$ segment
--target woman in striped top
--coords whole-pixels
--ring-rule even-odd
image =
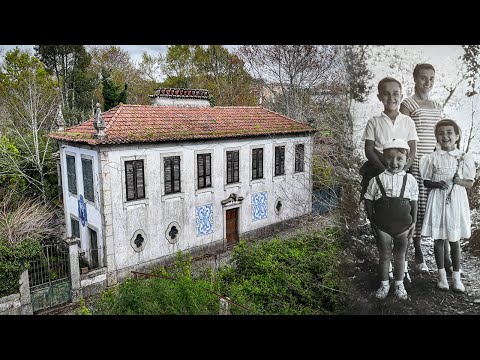
[[[404,99],[400,106],[400,112],[411,117],[414,121],[419,139],[417,143],[417,150],[415,159],[411,167],[411,172],[417,180],[419,189],[418,208],[416,227],[413,239],[415,254],[415,267],[417,271],[424,272],[428,272],[428,267],[426,266],[421,246],[421,232],[428,194],[429,189],[425,188],[420,175],[419,166],[419,161],[425,154],[429,154],[433,152],[437,143],[434,130],[436,124],[442,117],[442,107],[440,103],[429,98],[429,94],[433,86],[435,78],[435,68],[430,64],[421,63],[415,66],[413,74],[415,85],[415,91],[413,95]],[[449,260],[449,252],[445,251],[446,256]]]

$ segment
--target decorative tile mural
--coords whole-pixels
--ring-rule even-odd
[[[253,221],[260,220],[266,218],[267,218],[268,207],[267,196],[267,192],[260,192],[258,193],[253,193],[252,196],[252,219]]]
[[[82,226],[85,226],[85,224],[87,221],[87,211],[86,204],[82,195],[80,194],[78,201],[78,215],[81,221]]]
[[[196,232],[197,236],[201,236],[206,235],[210,233],[213,233],[214,229],[213,216],[213,204],[207,204],[207,205],[196,207]]]

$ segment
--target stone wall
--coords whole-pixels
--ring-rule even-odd
[[[19,281],[20,285],[20,293],[13,294],[0,298],[0,315],[32,315],[33,311],[31,301],[28,276],[28,272],[27,270],[22,273]]]

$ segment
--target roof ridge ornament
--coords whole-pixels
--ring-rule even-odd
[[[57,126],[57,130],[62,132],[65,131],[65,123],[62,111],[62,105],[59,103],[57,107],[57,112],[55,118],[55,119]]]
[[[98,131],[95,135],[96,138],[101,139],[105,138],[105,130],[106,126],[102,114],[101,116],[100,103],[96,103],[95,117],[93,122],[94,128]]]

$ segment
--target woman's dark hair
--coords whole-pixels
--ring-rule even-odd
[[[455,134],[459,136],[457,142],[456,140],[457,148],[460,149],[461,134],[461,130],[457,123],[453,120],[449,119],[441,119],[435,126],[434,132],[435,134],[435,138],[437,138],[437,136],[438,128],[442,126],[451,126],[454,128]]]
[[[435,72],[435,67],[434,69],[433,65],[426,63],[421,63],[416,65],[413,72],[413,76],[414,78],[418,75],[419,71],[423,69],[432,70]]]

